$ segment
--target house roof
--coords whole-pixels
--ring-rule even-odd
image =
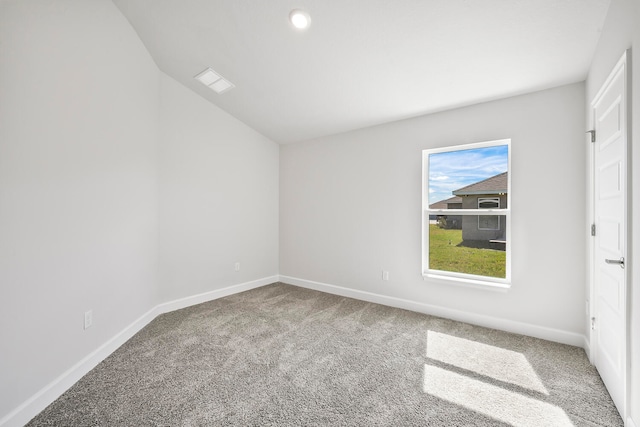
[[[506,194],[508,191],[508,172],[504,172],[481,181],[464,187],[454,191],[453,194],[457,196],[470,195],[495,194]]]
[[[432,209],[448,209],[448,204],[451,203],[462,203],[462,198],[458,196],[455,196],[448,199],[439,201],[430,205],[429,208]]]

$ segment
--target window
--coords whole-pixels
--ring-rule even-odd
[[[478,207],[479,209],[483,209],[500,208],[500,199],[498,198],[478,198]]]
[[[478,230],[500,230],[500,222],[498,216],[484,215],[480,215],[478,218]],[[500,198],[478,198],[478,209],[500,209]]]
[[[511,216],[510,159],[510,140],[499,140],[423,151],[423,275],[427,278],[443,279],[478,285],[508,288],[510,283],[510,226]]]

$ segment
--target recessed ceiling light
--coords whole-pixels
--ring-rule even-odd
[[[220,94],[234,87],[234,85],[222,77],[220,75],[210,68],[208,68],[203,71],[194,77],[196,79],[209,88]]]
[[[289,17],[290,21],[295,28],[301,30],[308,28],[311,22],[311,19],[308,13],[305,11],[297,9],[293,9],[290,13]]]

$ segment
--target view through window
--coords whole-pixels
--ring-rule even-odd
[[[509,177],[510,139],[429,150],[423,150],[423,274],[487,282],[508,283],[510,279],[510,252],[509,248],[510,214],[510,181]]]

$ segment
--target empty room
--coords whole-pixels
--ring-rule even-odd
[[[635,267],[640,265],[640,189],[640,0],[401,0],[397,1],[225,0],[0,0],[0,426],[281,426],[640,426],[640,275]]]

